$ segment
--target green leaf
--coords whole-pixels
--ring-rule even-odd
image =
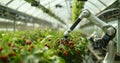
[[[24,0],[29,3],[33,1],[31,0]]]
[[[2,38],[2,32],[0,32],[0,38]]]
[[[84,3],[85,2],[81,2],[77,0],[74,0],[74,2],[72,6],[72,22],[74,22],[78,17],[79,16]]]

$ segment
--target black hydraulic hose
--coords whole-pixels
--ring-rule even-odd
[[[70,28],[71,31],[76,27],[81,20],[80,18],[77,18],[75,22]]]

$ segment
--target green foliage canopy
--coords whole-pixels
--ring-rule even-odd
[[[72,21],[73,23],[76,19],[76,17],[77,19],[79,15],[83,6],[84,2],[78,1],[79,0],[74,0],[74,2],[72,6]]]

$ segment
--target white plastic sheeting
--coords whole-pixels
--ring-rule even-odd
[[[71,8],[70,8],[72,4],[73,0],[40,0],[40,4],[46,7],[47,8],[49,8],[51,10],[58,16],[63,20],[66,21],[64,22],[68,24],[71,23]],[[60,8],[58,7],[57,9],[56,6],[57,4],[63,6]]]
[[[41,9],[36,8],[32,6],[30,6],[32,5],[24,0],[0,0],[0,4],[6,6],[15,10],[18,10],[19,11],[27,14],[38,18],[43,19],[46,21],[48,21],[52,23],[58,25],[56,24],[64,25],[61,23],[57,20],[53,18],[46,13],[43,13]],[[72,2],[72,0],[40,0],[40,4],[51,10],[54,14],[55,12],[55,15],[59,17],[63,20],[68,24],[71,23],[71,13],[70,2]],[[57,3],[58,4],[62,6],[61,8],[56,8]]]
[[[0,4],[4,5],[8,3],[8,2],[12,0],[0,0]]]
[[[94,0],[89,0],[85,3],[84,8],[84,9],[88,9],[89,11],[95,15],[104,10],[118,0],[98,0],[92,1]]]

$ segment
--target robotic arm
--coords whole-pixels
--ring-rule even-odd
[[[98,18],[94,15],[88,11],[90,15],[89,16],[87,19],[94,24],[101,28],[104,32],[105,33],[101,39],[102,43],[102,47],[105,48],[106,48],[107,44],[108,46],[109,41],[113,39],[115,37],[116,31],[116,30],[113,26],[106,23]]]
[[[96,14],[100,13],[100,12],[105,10],[106,9],[111,6],[112,7],[118,7],[113,4],[119,3],[118,2],[118,0],[108,0],[110,1],[106,0],[93,0],[95,1],[91,0],[88,0],[85,2],[84,9],[81,13],[79,17],[77,18],[75,22],[68,30],[64,32],[64,37],[66,41],[67,39],[69,34],[73,29],[74,31],[74,29],[83,18],[85,18],[89,20],[90,22],[99,27],[104,31],[104,35],[100,38],[102,39],[99,39],[100,43],[100,48],[106,48],[107,45],[109,45],[108,49],[109,49],[106,54],[105,59],[104,57],[103,63],[114,63],[114,55],[115,57],[114,50],[114,42],[112,42],[112,41],[116,34],[116,30],[113,26],[108,24],[97,17]],[[112,12],[111,16],[113,14]],[[116,16],[118,14],[117,12]],[[109,44],[112,43],[111,45]]]
[[[96,25],[101,28],[104,32],[105,33],[101,39],[100,42],[101,40],[101,46],[99,47],[105,48],[106,48],[106,47],[110,41],[111,40],[115,37],[116,31],[116,30],[113,26],[106,23],[98,18],[94,15],[88,10],[84,9],[86,10],[83,10],[79,17],[75,22],[68,30],[64,32],[64,37],[66,41],[69,34],[78,24],[83,18],[87,18],[90,22]],[[113,50],[114,46],[113,44],[110,48],[112,49],[107,53],[106,57],[105,55],[105,60],[104,58],[103,63],[113,63],[114,59],[114,53],[113,55],[114,51],[113,53],[114,48]]]
[[[92,23],[96,25],[101,28],[104,32],[105,34],[102,38],[101,40],[104,42],[102,42],[103,44],[104,49],[105,48],[109,41],[113,39],[114,38],[116,33],[116,29],[111,25],[108,24],[101,20],[97,17],[95,15],[101,12],[102,11],[103,11],[109,7],[110,6],[117,3],[117,0],[111,0],[109,1],[105,0],[107,1],[103,0],[95,0],[93,3],[93,0],[87,0],[84,5],[84,9],[79,16],[78,19],[76,19],[75,23],[66,31],[64,33],[64,37],[66,40],[68,36],[71,31],[74,30],[74,29],[83,18],[86,18],[87,19]]]
[[[85,11],[84,9],[78,18],[75,22],[68,30],[64,32],[64,37],[66,40],[69,34],[78,24],[83,18],[87,18],[90,22],[96,25],[101,28],[104,32],[105,34],[102,38],[101,40],[104,41],[102,43],[104,44],[102,44],[105,49],[106,47],[110,40],[111,40],[115,37],[116,31],[116,30],[113,26],[106,23],[98,18],[89,11],[90,10],[85,9]]]

